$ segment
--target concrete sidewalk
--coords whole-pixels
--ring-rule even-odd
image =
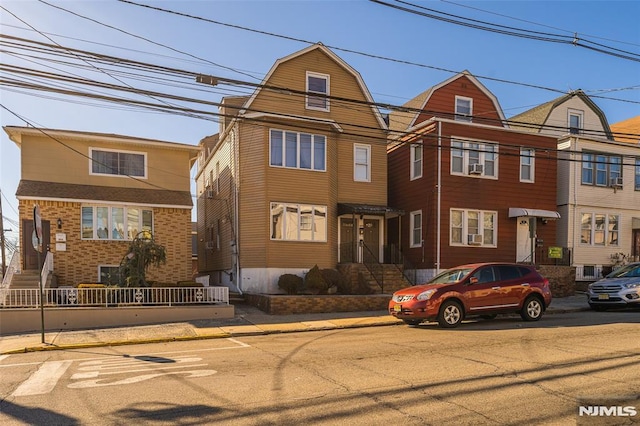
[[[235,316],[231,319],[206,320],[152,325],[84,330],[45,331],[45,343],[42,343],[42,333],[34,333],[4,336],[0,338],[0,355],[35,351],[58,350],[121,345],[219,338],[294,332],[394,325],[403,324],[385,311],[323,313],[319,314],[269,315],[254,307],[242,304],[235,306]],[[545,314],[554,314],[581,311],[589,309],[585,295],[580,292],[573,296],[554,299]]]

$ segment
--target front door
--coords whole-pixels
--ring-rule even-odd
[[[633,231],[633,241],[632,254],[635,261],[640,261],[640,229],[636,229],[634,230]]]
[[[517,217],[516,252],[516,262],[523,263],[530,263],[534,260],[532,258],[531,245],[532,241],[530,227],[530,221],[535,221],[535,218],[525,217]]]
[[[340,218],[340,257],[339,259],[340,263],[353,263],[357,262],[356,253],[356,233],[355,218]]]
[[[42,242],[42,253],[40,253],[40,265],[38,265],[38,254],[33,245],[32,237],[34,229],[34,225],[33,220],[23,220],[22,225],[23,234],[22,235],[23,259],[23,270],[40,270],[44,262],[46,255],[50,247],[50,222],[48,221],[42,220],[42,231],[43,235]]]
[[[380,261],[380,253],[379,255],[380,247],[380,219],[369,219],[365,218],[363,222],[364,230],[364,234],[363,236],[365,245],[368,247],[371,253],[367,252],[363,254],[366,256],[373,255],[376,261]]]

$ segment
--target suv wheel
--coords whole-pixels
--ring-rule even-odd
[[[521,311],[521,316],[523,320],[528,321],[535,321],[539,320],[542,316],[544,309],[542,303],[539,298],[535,296],[532,296],[526,299]]]
[[[461,306],[457,302],[449,300],[451,301],[445,301],[442,305],[438,317],[438,322],[441,327],[446,328],[453,328],[458,326],[462,322],[463,316],[463,312]]]

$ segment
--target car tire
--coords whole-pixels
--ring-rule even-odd
[[[403,322],[408,325],[411,326],[417,326],[422,323],[422,320],[414,319],[403,319]]]
[[[441,327],[446,328],[454,328],[460,325],[463,319],[463,311],[459,303],[451,300],[444,302],[441,307],[439,313],[438,318],[438,322]]]
[[[480,318],[487,320],[491,320],[496,318],[497,316],[497,314],[487,314],[483,315],[480,315]]]
[[[523,320],[528,321],[537,321],[541,318],[544,311],[544,307],[542,301],[537,296],[532,296],[527,298],[524,303],[520,313]]]

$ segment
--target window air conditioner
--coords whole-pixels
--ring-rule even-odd
[[[474,163],[476,164],[470,164],[469,167],[469,174],[472,174],[479,175],[483,174],[483,165],[478,163]]]
[[[483,241],[483,235],[481,234],[468,234],[468,244],[471,245],[481,245]]]
[[[214,241],[206,241],[205,248],[210,250],[214,249]]]
[[[612,178],[611,181],[610,186],[616,188],[622,188],[623,184],[623,178],[621,177],[614,177],[616,178]]]
[[[207,189],[206,192],[206,198],[210,199],[214,198],[214,193],[213,189]]]

